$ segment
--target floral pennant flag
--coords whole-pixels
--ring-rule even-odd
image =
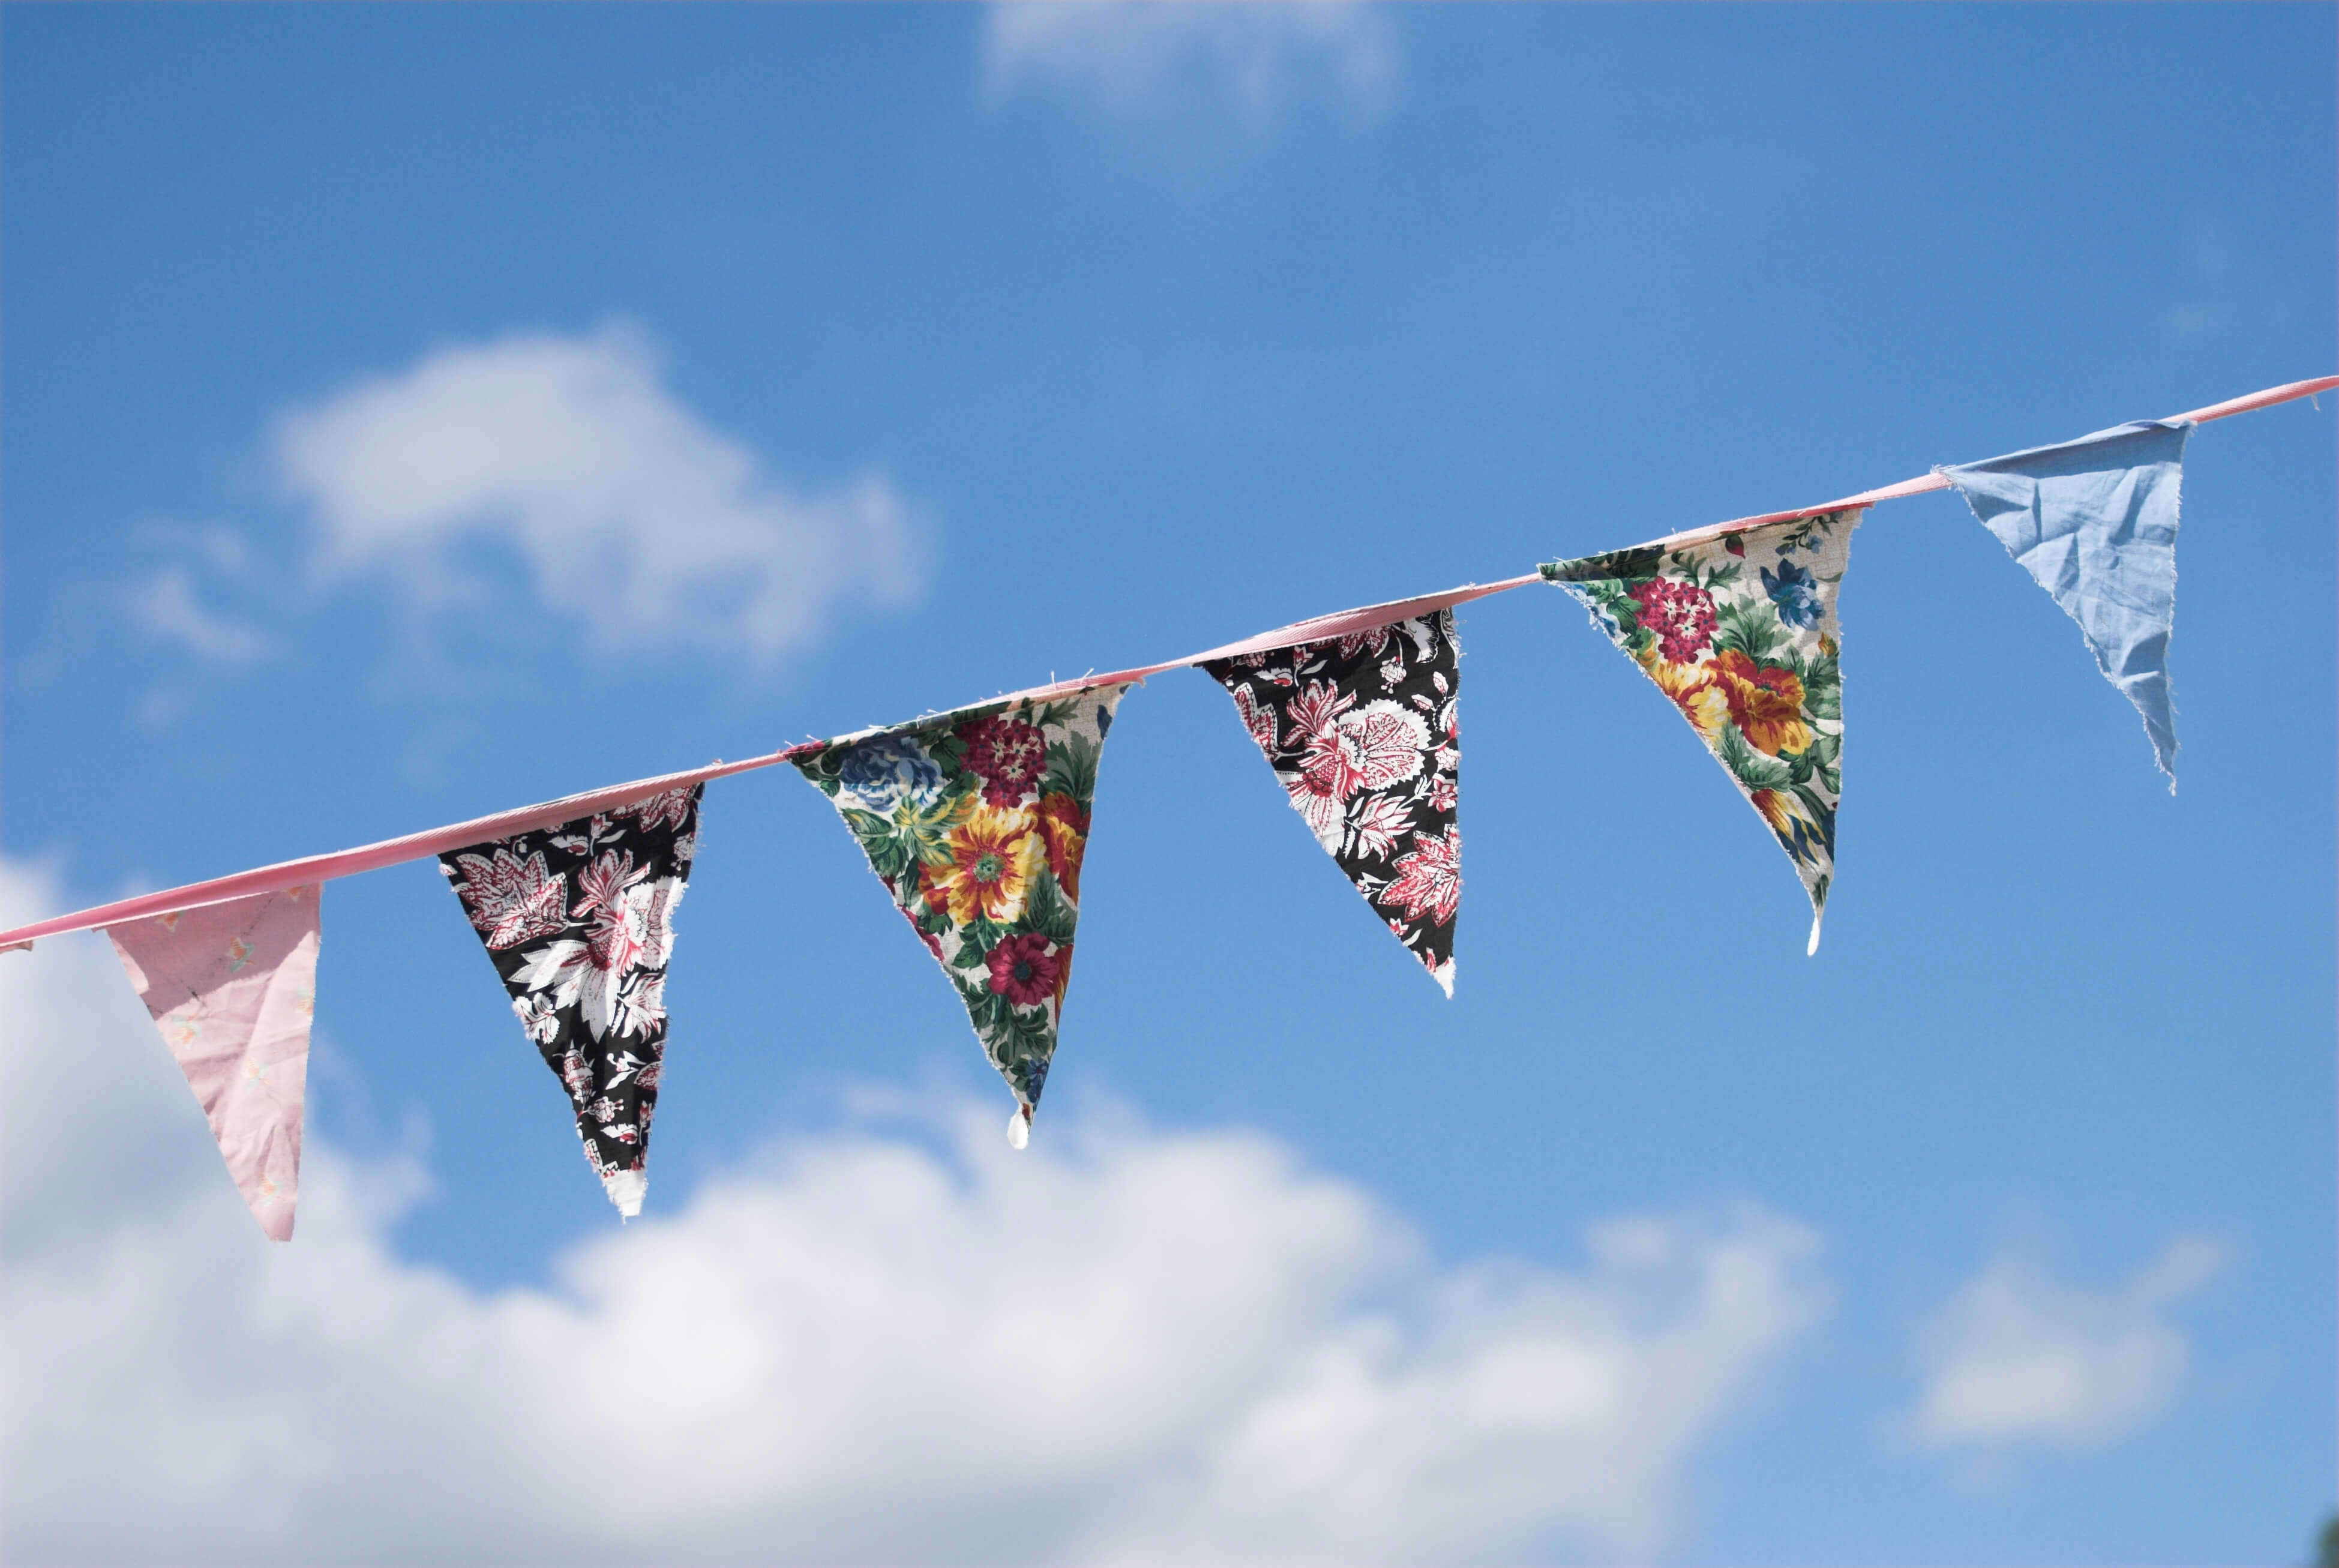
[[[2166,656],[2172,633],[2182,458],[2191,424],[2175,420],[2131,423],[2058,446],[2031,449],[1979,463],[1936,469],[1967,499],[1978,518],[2078,626],[2103,674],[2137,708],[2173,793],[2176,743]]]
[[[867,735],[834,740],[794,761],[805,777],[831,799],[898,906],[957,990],[989,1059],[1019,1102],[1009,1126],[1010,1143],[1023,1148],[1055,1049],[1071,962],[1081,900],[1081,876],[1102,745],[1127,685],[1099,686],[1067,696],[968,709]]]
[[[702,784],[679,788],[564,823],[440,854],[439,861],[512,999],[513,1011],[571,1098],[586,1158],[623,1217],[637,1216],[646,1189],[646,1148],[662,1075],[666,1023],[664,991],[673,939],[672,915],[685,891],[696,849]]]
[[[1832,876],[1843,726],[1837,599],[1853,531],[1866,510],[1859,507],[1772,524],[1675,548],[1643,547],[1542,566],[1541,572],[1586,606],[1597,625],[1673,700],[1766,823],[1795,865],[1815,911],[1808,951],[1815,953]]]
[[[319,887],[299,886],[107,927],[107,934],[209,1121],[229,1172],[262,1228],[274,1241],[290,1241],[294,1226],[316,966],[321,939]]]
[[[1319,843],[1450,998],[1453,991],[1455,925],[1461,887],[1458,824],[1458,648],[1450,608],[1339,637],[1207,662],[1205,667],[1231,695],[1239,715]]]

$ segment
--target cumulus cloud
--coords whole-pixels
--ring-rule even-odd
[[[1811,1232],[1751,1207],[1614,1219],[1592,1228],[1579,1265],[1441,1267],[1373,1196],[1244,1129],[1150,1130],[1110,1119],[1056,1126],[1022,1156],[1003,1148],[993,1108],[949,1109],[930,1132],[863,1126],[795,1142],[709,1179],[666,1210],[572,1246],[541,1287],[483,1290],[398,1257],[388,1229],[419,1178],[400,1160],[360,1161],[312,1139],[295,1243],[262,1240],[211,1153],[200,1117],[102,942],[84,936],[0,960],[12,1093],[6,1103],[5,1482],[7,1559],[51,1563],[1332,1560],[1518,1559],[1565,1539],[1606,1556],[1654,1551],[1680,1515],[1683,1466],[1822,1304]],[[43,877],[0,863],[0,917],[53,902]]]
[[[1205,119],[1230,116],[1254,133],[1268,131],[1297,103],[1312,99],[1329,103],[1357,119],[1369,119],[1386,108],[1398,73],[1399,51],[1390,16],[1384,9],[1328,0],[1284,5],[1181,5],[1146,0],[1072,0],[1069,3],[994,3],[987,12],[984,47],[988,82],[996,97],[1026,90],[1060,95],[1110,120],[1142,123],[1181,109]]]
[[[1930,1376],[1914,1423],[1920,1436],[1938,1444],[1986,1444],[2034,1439],[2077,1445],[2105,1442],[2135,1429],[2166,1404],[2189,1364],[2191,1344],[2172,1312],[2223,1268],[2226,1249],[2206,1236],[2178,1235],[2130,1278],[2108,1288],[2089,1288],[2050,1278],[2034,1247],[2011,1250],[1991,1262],[1957,1295],[1932,1329]]]
[[[270,454],[276,478],[315,525],[318,570],[329,581],[384,574],[429,605],[492,609],[504,603],[482,557],[499,551],[518,559],[536,602],[571,621],[579,646],[611,658],[681,642],[765,661],[814,635],[829,611],[850,599],[898,604],[918,588],[914,510],[882,475],[871,473],[828,490],[804,491],[768,471],[739,440],[711,426],[667,389],[656,353],[639,333],[614,328],[587,336],[523,335],[438,350],[400,372],[351,387],[277,420]]]

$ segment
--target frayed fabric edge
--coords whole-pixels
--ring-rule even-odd
[[[628,1219],[638,1216],[647,1189],[646,1170],[637,1169],[614,1171],[602,1177],[607,1196],[618,1210],[622,1218]]]

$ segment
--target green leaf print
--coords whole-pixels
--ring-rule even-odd
[[[1073,732],[1059,742],[1051,742],[1046,746],[1047,768],[1041,782],[1041,794],[1067,794],[1084,804],[1094,800],[1100,748],[1082,735]]]
[[[1752,748],[1734,724],[1723,724],[1713,745],[1719,760],[1747,790],[1785,789],[1793,782],[1790,765]]]
[[[1786,646],[1775,613],[1766,602],[1760,606],[1738,603],[1726,603],[1718,606],[1713,646],[1719,651],[1738,650],[1757,660],[1772,660]]]
[[[1035,877],[1020,928],[1041,935],[1059,945],[1069,945],[1074,939],[1078,913],[1063,901],[1058,883],[1051,872],[1043,870]]]

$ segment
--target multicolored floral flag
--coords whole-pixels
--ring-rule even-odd
[[[293,1230],[303,1126],[306,1069],[314,1005],[315,971],[321,939],[319,888],[300,886],[106,927],[105,931],[209,1121],[229,1173],[263,1231],[274,1241],[290,1241]]]
[[[646,1148],[658,1094],[667,1024],[664,991],[673,940],[672,912],[682,898],[694,858],[703,784],[695,784],[551,827],[441,853],[440,863],[511,996],[513,1011],[571,1098],[586,1158],[623,1217],[637,1215],[646,1190]]]
[[[1968,501],[1977,518],[2078,626],[2105,677],[2129,698],[2143,719],[2157,765],[2175,789],[2173,764],[2176,748],[2166,656],[2172,633],[2182,455],[2192,424],[2171,420],[2131,423],[2058,446],[2026,450],[1980,463],[1936,468]]]
[[[1776,836],[1803,881],[1815,913],[1807,951],[1815,952],[1832,876],[1843,726],[1837,598],[1853,533],[1866,508],[1853,508],[1772,524],[1675,548],[1643,547],[1542,566],[1541,572],[1586,606],[1597,625],[1673,701]]]
[[[1450,998],[1453,992],[1455,926],[1461,888],[1458,823],[1458,646],[1450,608],[1327,640],[1209,661],[1203,666],[1229,691],[1241,718],[1310,830],[1396,937],[1417,957]]]
[[[1022,1148],[1052,1060],[1071,970],[1081,896],[1081,876],[1102,745],[1127,685],[1115,684],[1054,699],[1030,699],[967,709],[870,734],[836,739],[793,761],[805,777],[831,799],[903,914],[959,992],[986,1054],[1017,1097],[1009,1141]]]

